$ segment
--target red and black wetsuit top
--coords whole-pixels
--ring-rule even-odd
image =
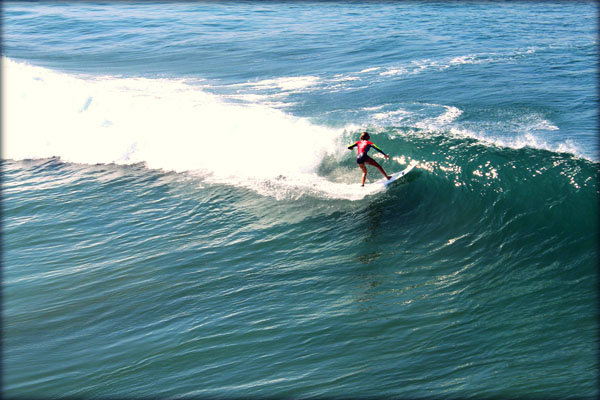
[[[347,147],[351,149],[357,146],[358,153],[357,158],[357,163],[361,164],[365,162],[369,158],[370,158],[367,154],[371,147],[372,147],[381,153],[385,156],[387,154],[384,152],[372,142],[367,140],[360,140]]]

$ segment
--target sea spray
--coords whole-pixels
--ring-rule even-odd
[[[130,164],[143,162],[150,168],[179,171],[197,171],[204,175],[225,179],[260,178],[294,175],[313,174],[324,154],[335,151],[335,141],[340,131],[315,125],[308,121],[260,104],[232,104],[182,79],[158,79],[76,76],[37,67],[3,58],[3,72],[6,82],[4,90],[5,104],[3,129],[4,135],[4,158],[14,159],[58,157],[65,161],[91,164],[98,163]]]

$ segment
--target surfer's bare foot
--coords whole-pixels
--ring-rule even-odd
[[[391,178],[391,176],[388,176],[386,175],[387,180],[390,180]]]

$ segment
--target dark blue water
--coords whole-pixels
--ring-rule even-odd
[[[10,397],[207,397],[594,398],[598,396],[598,113],[598,6],[592,2],[488,2],[176,3],[2,3],[3,396]],[[364,129],[391,160],[371,154],[390,173],[417,164],[409,175],[386,190],[377,182],[382,176],[372,167],[363,189],[353,153],[346,149]]]

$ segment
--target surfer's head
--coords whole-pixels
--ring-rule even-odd
[[[370,134],[369,136],[368,132],[365,131],[361,133],[360,140],[369,140],[370,138]]]

